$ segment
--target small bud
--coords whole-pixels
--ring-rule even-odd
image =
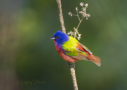
[[[77,38],[79,41],[81,37],[77,37]]]
[[[79,38],[81,35],[82,34],[78,34]]]
[[[81,14],[84,12],[80,11],[78,12]]]
[[[85,7],[88,7],[88,4],[86,2]]]
[[[68,35],[72,32],[71,31],[67,33]]]
[[[78,7],[76,7],[76,11],[78,11]]]
[[[86,20],[88,20],[88,17],[86,17]]]
[[[83,7],[84,3],[81,2],[80,5],[81,6]]]
[[[87,14],[88,17],[90,17],[90,14]]]
[[[86,14],[85,17],[88,18],[90,17],[90,14]]]
[[[84,7],[82,9],[84,13],[86,11],[86,7]]]
[[[88,14],[84,13],[82,14],[84,18],[88,16],[86,15]]]
[[[70,16],[72,16],[72,13],[70,12],[67,14]]]
[[[71,32],[66,33],[69,35],[70,33]]]

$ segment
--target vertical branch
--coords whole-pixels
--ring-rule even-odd
[[[68,61],[68,66],[69,66],[72,78],[74,89],[74,90],[78,90],[77,80],[76,80],[75,67],[74,68],[75,64],[76,63],[69,63]],[[62,6],[61,8],[62,4],[61,6],[61,0],[56,0],[57,4],[58,4],[59,14],[60,21],[62,30],[62,32],[66,33],[66,29],[65,29],[63,16],[62,11]]]
[[[56,0],[57,4],[58,4],[59,14],[60,22],[61,24],[62,32],[66,33],[66,30],[64,25],[64,21],[63,17],[62,10],[61,0]]]
[[[72,77],[73,82],[74,90],[78,90],[77,80],[76,80],[75,67],[75,63],[69,63],[68,65],[70,69]]]

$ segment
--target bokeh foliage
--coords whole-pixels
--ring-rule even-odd
[[[1,32],[1,43],[0,54],[1,52],[0,58],[1,72],[7,74],[9,79],[3,80],[4,84],[0,84],[2,85],[11,83],[10,80],[15,83],[13,87],[16,87],[20,90],[73,90],[70,72],[68,67],[66,63],[57,53],[55,49],[54,42],[50,39],[56,31],[61,29],[58,13],[57,5],[55,0],[16,0],[20,2],[15,3],[8,0],[2,0],[0,3],[1,7],[5,7],[0,9],[2,14],[0,17]],[[96,66],[93,62],[81,61],[76,62],[76,73],[79,89],[80,90],[127,90],[127,74],[126,70],[127,66],[126,67],[127,60],[126,49],[127,41],[126,43],[127,33],[127,17],[126,5],[127,1],[123,0],[66,0],[62,0],[63,16],[64,16],[65,24],[67,31],[73,30],[73,27],[76,27],[78,23],[77,17],[70,17],[68,14],[70,11],[76,14],[75,9],[76,6],[80,7],[79,4],[81,2],[88,3],[89,5],[87,11],[92,16],[87,20],[83,20],[79,28],[79,31],[82,35],[80,42],[88,47],[93,53],[101,58],[102,62],[102,66],[100,67]],[[8,28],[8,20],[11,28],[12,29]],[[9,78],[10,74],[14,79]],[[5,75],[1,75],[0,77],[3,78]],[[8,70],[8,73],[3,72]],[[6,11],[8,13],[2,13]],[[11,90],[10,88],[5,90]],[[3,21],[3,17],[5,18]],[[6,30],[7,32],[3,32]]]

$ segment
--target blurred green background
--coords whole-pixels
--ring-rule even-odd
[[[54,42],[50,39],[56,31],[61,29],[58,12],[57,4],[55,0],[0,0],[0,90],[73,90],[72,77],[71,79],[70,71],[68,67],[66,62],[59,56],[55,49]],[[79,2],[89,3],[89,5],[86,12],[90,13],[91,17],[87,20],[84,19],[79,28],[79,31],[82,35],[80,42],[85,45],[97,56],[101,57],[102,66],[100,67],[96,66],[93,62],[81,61],[76,62],[76,73],[79,90],[127,90],[127,64],[126,66],[127,60],[126,50],[127,42],[127,9],[126,11],[127,4],[127,0],[62,0],[63,16],[64,16],[65,24],[67,31],[73,30],[73,27],[76,27],[78,23],[77,17],[69,17],[68,12],[76,13],[75,8],[76,6],[80,8]]]

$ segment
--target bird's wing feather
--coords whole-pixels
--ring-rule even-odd
[[[77,46],[67,47],[63,49],[63,53],[75,59],[80,60],[88,60],[87,55],[90,54],[92,53],[87,49],[85,49],[87,48],[83,46],[82,48],[82,44],[81,46],[78,42]]]
[[[92,52],[85,46],[80,43],[78,43],[77,47],[76,47],[78,51],[78,55],[76,56],[71,56],[74,58],[81,60],[89,60],[88,56],[92,54]]]
[[[75,38],[71,37],[69,37],[69,40],[62,45],[62,49],[63,53],[69,56],[79,60],[80,58],[80,60],[84,60],[85,59],[86,60],[88,55],[92,54],[92,52],[85,46],[78,42]]]
[[[92,52],[84,45],[80,43],[79,42],[78,48],[83,51],[85,52],[89,52],[87,53],[92,54]]]

